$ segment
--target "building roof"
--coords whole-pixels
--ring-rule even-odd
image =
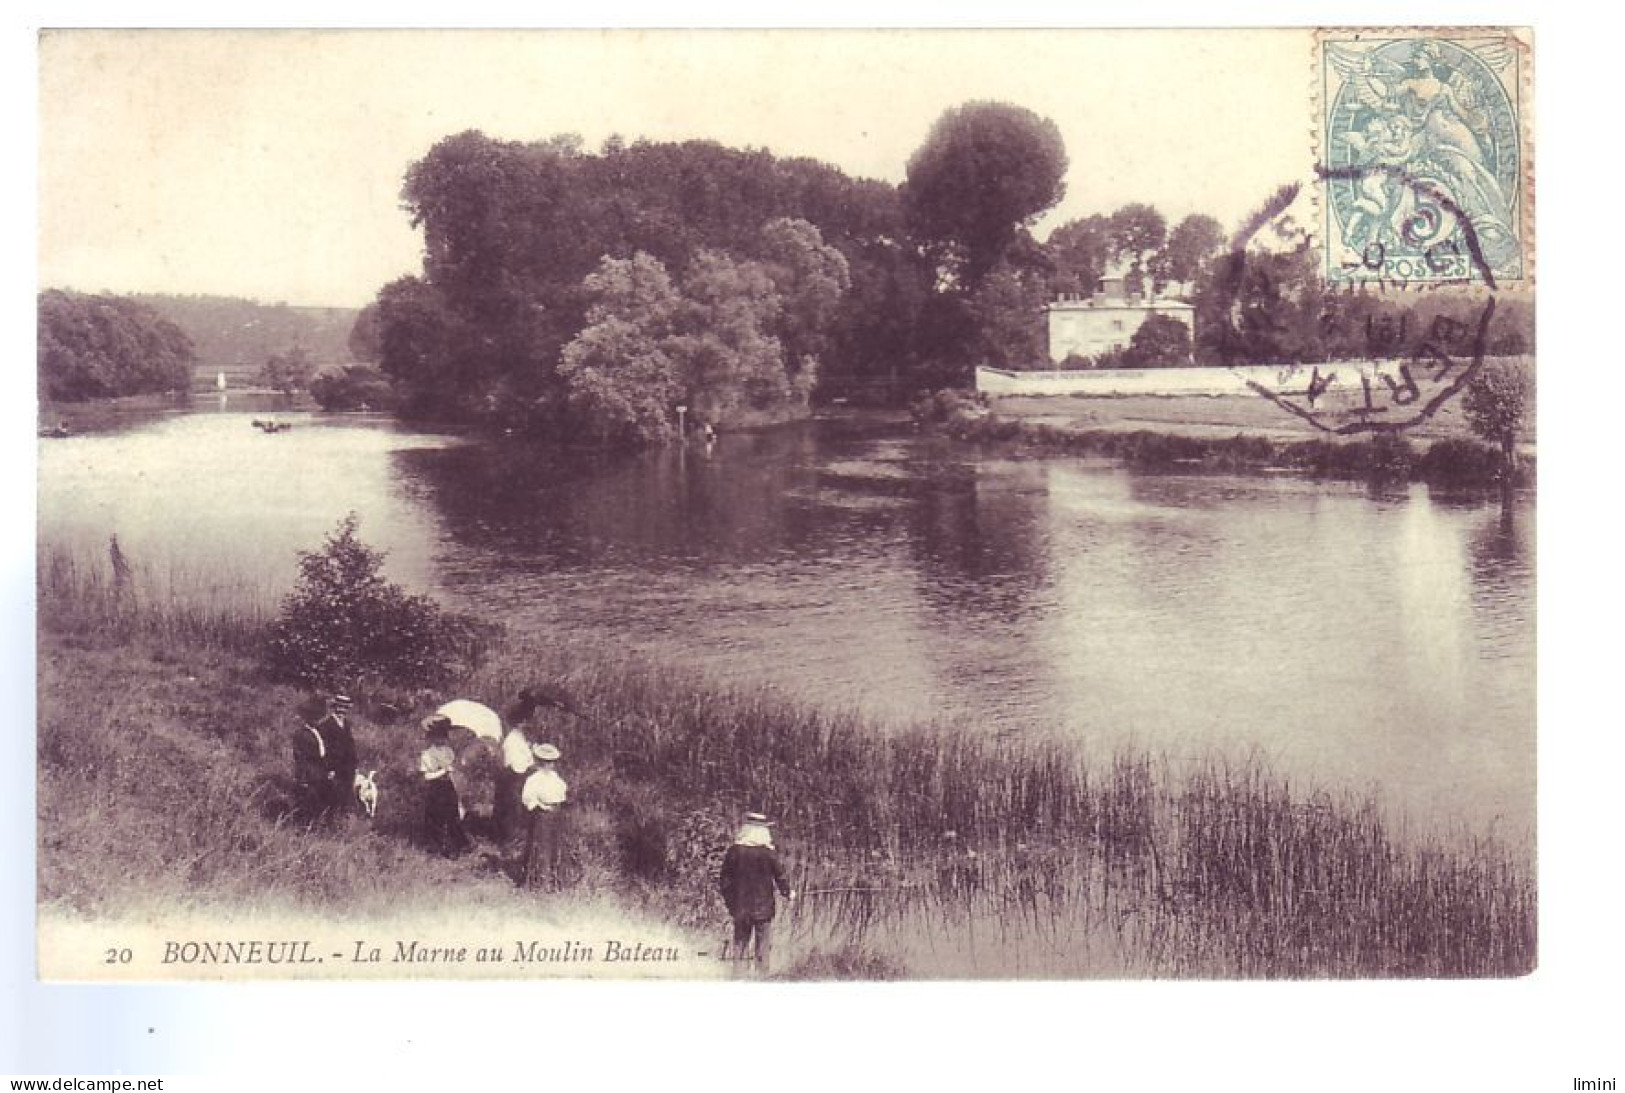
[[[1195,311],[1194,306],[1186,302],[1172,299],[1156,299],[1151,304],[1113,298],[1105,299],[1071,299],[1055,300],[1046,305],[1048,311]]]

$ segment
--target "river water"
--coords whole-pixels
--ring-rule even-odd
[[[1421,485],[1395,495],[1293,477],[1142,473],[1080,457],[1004,458],[915,436],[898,424],[830,420],[758,435],[726,435],[716,446],[617,458],[506,452],[373,419],[291,414],[294,430],[264,436],[243,413],[147,416],[103,433],[40,441],[40,544],[103,560],[112,533],[146,582],[167,594],[270,606],[292,585],[297,550],[314,548],[348,511],[360,515],[362,539],[388,550],[387,575],[448,604],[538,634],[615,643],[731,681],[767,682],[808,701],[859,709],[882,723],[938,718],[1002,736],[1061,733],[1092,749],[1144,744],[1178,764],[1218,754],[1265,759],[1300,782],[1373,793],[1421,823],[1460,823],[1522,839],[1534,826],[1534,502],[1523,498],[1507,521],[1497,504],[1433,496]]]

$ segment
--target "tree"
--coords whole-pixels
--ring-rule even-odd
[[[984,343],[984,335],[964,293],[933,293],[927,297],[921,310],[917,332],[919,359],[913,378],[918,387],[928,390],[950,387],[969,387],[973,385],[976,357]]]
[[[42,398],[69,401],[184,390],[190,386],[196,358],[190,338],[173,323],[161,318],[152,307],[127,297],[88,295],[49,290],[38,295],[37,358],[39,392]]]
[[[308,387],[316,372],[316,366],[308,349],[301,347],[295,347],[285,352],[274,354],[265,361],[258,373],[258,380],[262,385],[287,395]]]
[[[839,250],[825,244],[817,227],[803,219],[775,218],[762,227],[762,251],[767,272],[783,302],[772,331],[784,347],[787,365],[794,372],[815,374],[829,344],[832,322],[851,281],[848,261]]]
[[[1463,403],[1463,410],[1473,431],[1482,438],[1498,445],[1502,456],[1503,483],[1511,484],[1516,467],[1516,437],[1527,416],[1533,391],[1529,371],[1516,360],[1485,360],[1469,385]]]
[[[438,290],[418,277],[403,277],[381,288],[376,301],[381,335],[380,366],[404,394],[401,410],[407,417],[460,416],[455,409],[469,397],[476,377],[470,374],[468,359],[455,352],[461,333],[452,310]]]
[[[938,245],[952,277],[972,288],[995,266],[1018,232],[1061,199],[1068,160],[1057,125],[1020,106],[981,100],[950,109],[937,120],[923,144],[908,161],[904,200],[912,225],[923,238]]]
[[[1133,278],[1142,279],[1152,273],[1151,264],[1154,257],[1163,247],[1167,239],[1166,219],[1153,206],[1141,203],[1130,203],[1113,213],[1109,222],[1113,257],[1130,260]]]
[[[647,444],[664,442],[674,436],[673,408],[678,403],[681,387],[676,365],[661,345],[632,323],[611,316],[584,328],[565,348],[559,368],[565,383],[569,408],[580,420],[580,425],[602,443]]]
[[[1054,269],[1053,288],[1057,291],[1093,295],[1114,254],[1110,221],[1107,217],[1096,214],[1080,220],[1071,221],[1053,231],[1044,245]]]
[[[383,352],[383,333],[378,304],[376,300],[362,308],[355,318],[347,339],[347,348],[352,358],[357,361],[373,364],[381,363]]]
[[[392,408],[395,402],[395,392],[387,378],[377,367],[363,362],[320,371],[309,383],[310,395],[324,411],[381,410]]]
[[[679,368],[666,348],[683,302],[662,262],[641,251],[629,259],[603,259],[598,270],[586,279],[584,288],[593,301],[588,312],[588,323],[563,350],[559,368],[574,426],[604,442],[639,445],[664,442],[674,436],[673,415],[683,392]]]
[[[585,279],[584,289],[591,302],[587,314],[588,325],[614,318],[635,326],[652,338],[660,338],[669,334],[684,302],[665,265],[659,259],[639,251],[629,259],[604,258],[596,271]]]
[[[1226,254],[1214,261],[1199,280],[1194,298],[1198,361],[1225,365],[1317,361],[1326,360],[1327,346],[1321,330],[1328,316],[1324,286],[1318,272],[1317,257],[1312,247],[1302,246],[1286,251],[1251,250]]]
[[[980,334],[980,363],[1007,368],[1031,368],[1047,360],[1047,333],[1043,315],[1048,293],[1045,279],[1038,271],[1006,261],[988,273],[966,302]]]
[[[1166,315],[1153,314],[1147,317],[1131,338],[1127,356],[1134,367],[1170,367],[1188,364],[1191,358],[1192,342],[1190,331],[1184,322]]]
[[[383,553],[359,541],[357,516],[352,512],[329,534],[320,550],[299,553],[299,579],[271,628],[267,654],[274,674],[292,681],[325,688],[350,688],[373,682],[433,683],[450,678],[461,662],[478,654],[465,623],[448,616],[429,599],[411,594],[382,577]]]
[[[1208,264],[1223,248],[1225,241],[1223,229],[1216,219],[1205,214],[1191,214],[1179,222],[1169,234],[1166,243],[1152,264],[1152,272],[1162,282],[1193,283],[1206,268]]]
[[[816,375],[811,370],[790,373],[782,344],[772,332],[780,320],[785,304],[764,264],[735,258],[725,252],[704,250],[699,253],[683,280],[684,308],[680,334],[668,344],[681,369],[689,403],[713,421],[741,407],[767,412],[805,403]]]
[[[879,385],[856,389],[870,395],[898,395],[905,379],[915,371],[919,360],[923,310],[933,291],[930,265],[913,248],[895,240],[878,240],[863,244],[848,244],[846,249],[851,285],[831,322],[829,354],[819,361],[824,390],[834,390],[843,376],[858,380],[880,381]]]
[[[552,433],[578,415],[561,368],[564,348],[595,322],[587,313],[597,298],[586,286],[605,256],[621,260],[642,252],[685,280],[706,251],[765,268],[780,309],[754,340],[734,339],[728,355],[746,352],[760,364],[782,357],[794,390],[808,387],[836,343],[847,352],[858,324],[881,321],[845,291],[852,264],[870,257],[891,273],[896,253],[915,250],[906,233],[898,189],[885,183],[851,179],[827,164],[699,141],[668,143],[608,141],[598,153],[586,152],[576,137],[526,143],[494,140],[471,130],[439,141],[408,173],[402,200],[426,242],[423,274],[388,286],[378,299],[378,359],[402,392],[402,414]],[[364,322],[357,324],[357,353],[369,353]],[[866,364],[890,347],[864,354]],[[699,337],[692,325],[674,333]]]

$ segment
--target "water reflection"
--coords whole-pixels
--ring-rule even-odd
[[[41,442],[41,538],[104,547],[112,531],[134,556],[229,570],[242,585],[287,586],[295,550],[312,546],[348,510],[360,512],[364,537],[390,550],[390,576],[522,630],[612,643],[691,665],[724,680],[766,681],[817,703],[854,706],[880,719],[950,718],[994,734],[1063,733],[1103,752],[1133,740],[1184,762],[1214,751],[1262,754],[1296,776],[1380,793],[1421,815],[1528,827],[1533,815],[1533,544],[1528,500],[1505,527],[1495,504],[1435,499],[1423,488],[1371,496],[1364,488],[1279,476],[1146,475],[1083,459],[1002,459],[902,434],[893,427],[827,423],[635,457],[506,450],[311,417],[277,438],[258,435],[240,414],[176,416],[123,434]]]

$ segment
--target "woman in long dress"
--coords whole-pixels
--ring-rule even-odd
[[[419,771],[424,780],[424,817],[423,836],[426,847],[433,852],[448,857],[454,857],[469,849],[469,841],[463,827],[463,810],[453,775],[457,760],[456,753],[450,745],[451,722],[444,715],[435,714],[424,720],[423,725],[426,735],[426,746],[419,759]]]

